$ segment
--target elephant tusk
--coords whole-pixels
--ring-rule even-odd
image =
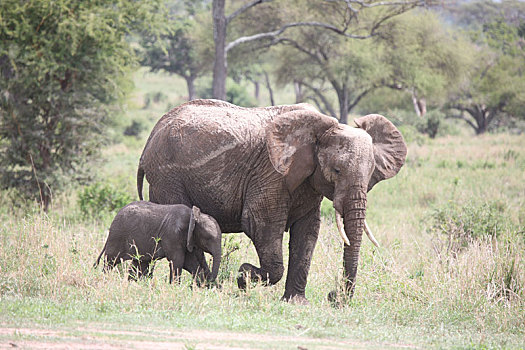
[[[346,234],[343,229],[343,220],[341,215],[336,209],[335,212],[336,222],[338,230],[338,231],[341,237],[346,245],[350,245],[350,242]]]
[[[366,220],[364,221],[365,227],[364,225],[364,230],[368,237],[375,246],[379,248],[379,244],[373,235],[366,221]]]

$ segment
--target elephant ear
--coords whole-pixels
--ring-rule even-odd
[[[195,245],[194,241],[194,231],[196,223],[200,220],[200,217],[201,213],[199,208],[195,206],[192,207],[192,208],[188,230],[187,239],[187,251],[192,252]]]
[[[392,177],[396,175],[405,162],[407,151],[407,147],[402,135],[396,127],[387,119],[383,115],[371,114],[354,120],[356,125],[367,132],[371,136],[373,143],[375,163],[375,168],[368,186],[368,192],[378,182]]]
[[[314,153],[316,141],[329,129],[338,125],[337,120],[319,113],[310,109],[290,111],[279,115],[273,118],[266,130],[267,146],[270,160],[275,170],[284,176],[288,190],[292,192],[315,170]]]

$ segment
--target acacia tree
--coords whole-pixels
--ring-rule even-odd
[[[188,95],[188,100],[193,100],[196,96],[195,85],[195,80],[206,72],[211,63],[210,55],[202,53],[207,49],[203,44],[202,35],[199,28],[202,24],[199,20],[199,12],[203,11],[201,3],[185,4],[184,8],[180,9],[177,2],[171,4],[170,10],[160,14],[165,27],[162,30],[153,32],[149,31],[144,32],[141,37],[141,45],[144,49],[142,56],[141,64],[150,67],[151,71],[158,71],[163,70],[169,73],[178,75],[185,79],[187,85]]]
[[[336,118],[342,123],[347,123],[347,115],[359,102],[362,98],[379,86],[386,73],[380,63],[380,53],[370,40],[366,41],[346,40],[331,33],[316,31],[303,32],[295,39],[286,41],[289,45],[282,47],[278,56],[280,60],[275,73],[281,85],[292,82],[299,93],[295,100],[312,101],[320,111]],[[290,50],[289,44],[293,46],[295,50]]]
[[[383,81],[381,85],[391,89],[402,91],[410,95],[416,114],[421,117],[425,115],[427,108],[427,99],[436,104],[442,103],[446,97],[446,91],[451,89],[459,83],[464,76],[470,62],[468,49],[469,43],[462,36],[448,30],[433,11],[417,11],[417,13],[408,13],[401,16],[392,21],[388,31],[385,31],[375,42],[383,47],[382,64],[388,67],[388,75]]]
[[[501,19],[484,25],[482,31],[473,33],[476,45],[473,50],[474,58],[469,75],[459,87],[451,93],[448,107],[458,112],[452,116],[465,121],[477,134],[483,134],[497,121],[506,117],[525,118],[523,107],[525,103],[525,39],[519,36],[518,27],[511,26]]]
[[[94,154],[101,141],[108,112],[107,106],[122,97],[128,69],[135,61],[129,45],[124,39],[130,28],[144,19],[152,20],[149,14],[154,12],[147,1],[138,4],[134,1],[81,2],[70,0],[48,0],[25,2],[5,0],[0,3],[0,162],[0,181],[3,187],[16,187],[22,195],[37,198],[46,211],[50,203],[53,190],[57,190],[66,179],[75,178],[86,158]]]
[[[229,15],[225,14],[225,0],[213,0],[212,9],[215,50],[215,55],[213,79],[213,94],[215,98],[224,99],[226,94],[227,59],[228,52],[239,45],[249,42],[264,40],[269,47],[287,39],[282,35],[291,28],[306,27],[312,27],[318,30],[326,30],[348,38],[359,39],[369,38],[377,34],[382,25],[391,18],[418,6],[422,6],[432,2],[432,0],[411,0],[393,1],[371,0],[339,0],[291,1],[257,0],[245,2]],[[255,7],[259,7],[265,3],[272,3],[274,11],[271,18],[267,21],[260,18],[256,21],[252,22],[246,33],[251,34],[240,36],[227,42],[228,27],[234,19],[249,12]],[[362,21],[368,23],[364,27],[358,20],[365,17],[366,12],[374,12],[376,16],[373,21]],[[338,17],[335,21],[324,21],[326,15]],[[260,24],[264,24],[264,28],[260,28]]]

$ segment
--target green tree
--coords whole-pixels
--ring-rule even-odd
[[[391,18],[419,6],[432,3],[434,0],[405,0],[401,1],[357,0],[312,1],[300,0],[256,0],[240,3],[234,11],[226,15],[225,0],[212,0],[212,6],[215,52],[213,83],[213,94],[215,98],[224,99],[226,92],[225,88],[228,66],[227,62],[228,52],[242,44],[254,42],[260,42],[264,46],[270,46],[286,41],[288,33],[294,28],[299,29],[308,28],[315,31],[327,31],[346,38],[357,39],[368,38],[378,34],[381,27]],[[231,36],[235,31],[230,28],[234,22],[242,22],[241,17],[256,15],[257,19],[249,22],[249,26],[237,31],[240,35]],[[258,12],[252,9],[256,7]]]
[[[92,156],[100,145],[109,105],[122,97],[124,85],[128,84],[127,75],[129,68],[135,62],[133,53],[125,38],[130,28],[151,17],[152,9],[148,3],[122,0],[100,2],[65,0],[53,0],[27,1],[5,0],[0,3],[0,124],[0,180],[3,187],[17,187],[20,193],[28,197],[36,197],[46,211],[50,203],[53,191],[58,191],[65,179],[76,178],[87,157]]]
[[[426,10],[404,14],[393,20],[389,29],[376,42],[383,47],[382,63],[386,68],[388,74],[382,85],[392,89],[402,91],[410,95],[417,116],[424,116],[427,110],[427,102],[441,105],[446,97],[446,92],[459,83],[465,75],[470,61],[469,57],[471,53],[465,49],[468,45],[468,40],[457,33],[450,31],[434,12]]]
[[[311,101],[324,113],[335,117],[342,123],[347,123],[347,115],[358,103],[365,96],[378,87],[385,73],[379,61],[380,52],[371,40],[349,40],[325,31],[311,30],[313,31],[302,31],[301,35],[289,40],[287,46],[282,47],[278,56],[280,60],[275,72],[278,83],[282,85],[292,82],[301,95],[296,98],[297,102],[306,101]],[[296,49],[289,49],[291,45]]]
[[[200,40],[203,33],[197,28],[210,23],[202,23],[202,12],[206,7],[200,2],[183,5],[178,1],[166,4],[168,10],[161,13],[163,23],[165,28],[159,32],[145,31],[141,37],[141,45],[144,49],[142,56],[141,64],[150,67],[151,71],[158,71],[163,70],[169,73],[178,75],[185,79],[188,91],[188,100],[196,98],[195,80],[207,71],[211,65],[211,55],[206,53],[205,40]]]
[[[472,34],[475,45],[472,51],[474,59],[467,79],[455,90],[451,94],[448,107],[458,112],[453,117],[463,120],[479,134],[485,133],[489,128],[497,122],[501,122],[509,118],[525,118],[523,107],[525,103],[525,42],[519,37],[518,28],[505,22],[501,19],[484,25],[481,31],[477,31]]]
[[[298,28],[279,34],[277,40],[287,45],[289,49],[283,49],[282,59],[277,71],[280,83],[293,82],[302,98],[313,101],[323,112],[339,118],[341,123],[346,123],[348,114],[360,102],[362,98],[379,87],[386,76],[388,76],[387,67],[380,63],[380,59],[383,54],[383,47],[376,44],[373,38],[381,38],[389,29],[394,18],[424,3],[423,2],[341,1],[331,2],[300,2],[300,6],[294,10],[295,16],[303,21],[290,24]],[[329,23],[340,23],[330,27]],[[287,18],[294,18],[290,14]]]

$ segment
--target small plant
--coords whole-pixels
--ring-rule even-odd
[[[81,212],[84,217],[99,217],[109,213],[114,213],[121,208],[133,200],[131,196],[127,193],[110,185],[97,182],[84,188],[79,195],[78,203]]]
[[[246,244],[243,244],[242,237],[238,235],[232,234],[227,235],[223,235],[222,246],[222,253],[221,264],[219,274],[216,281],[223,281],[227,280],[233,276],[236,276],[238,269],[241,263],[239,254],[234,253],[238,251],[244,246],[246,249]]]
[[[518,159],[519,157],[519,152],[516,151],[512,149],[511,149],[504,151],[503,157],[505,161],[509,161],[513,160],[514,161]]]

